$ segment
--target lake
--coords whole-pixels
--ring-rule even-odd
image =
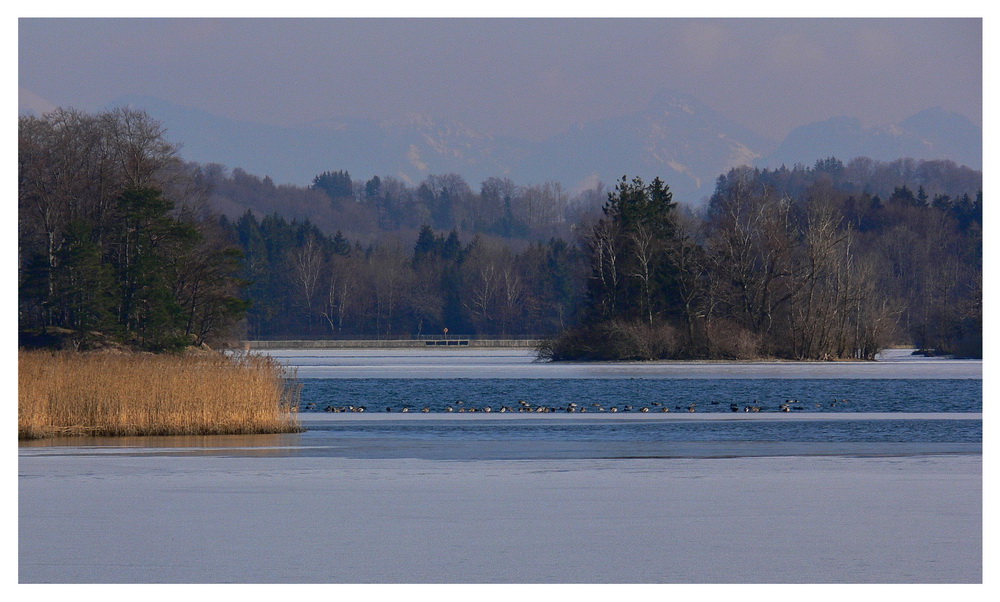
[[[308,432],[298,439],[297,454],[355,457],[415,457],[441,459],[582,458],[832,454],[980,453],[982,440],[982,361],[918,357],[905,350],[890,350],[876,362],[720,362],[540,363],[529,350],[456,350],[292,350],[268,352],[296,374],[302,385],[300,416]]]
[[[278,351],[271,354],[295,372],[302,386],[302,433],[288,435],[63,439],[20,442],[18,458],[18,578],[21,583],[982,583],[982,361],[921,359],[896,351],[870,363],[674,362],[603,364],[544,364],[527,353],[505,350],[370,351]],[[366,411],[327,412],[324,408],[352,406]]]

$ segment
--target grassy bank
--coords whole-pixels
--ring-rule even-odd
[[[199,355],[167,355],[20,351],[18,355],[18,439],[81,435],[104,436],[237,434],[295,432],[301,430],[293,409],[298,403],[299,387],[283,378],[283,368],[270,358],[245,354],[230,357],[214,353]]]

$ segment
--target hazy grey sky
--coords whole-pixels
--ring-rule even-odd
[[[126,94],[148,95],[240,120],[293,125],[345,116],[391,119],[410,112],[459,121],[483,132],[539,138],[585,121],[644,109],[658,88],[686,91],[750,129],[778,140],[795,126],[845,114],[870,125],[894,123],[928,107],[941,106],[982,124],[982,21],[978,19],[557,19],[433,19],[429,20],[327,19],[20,19],[19,24],[19,83],[21,104],[43,109],[56,105],[93,111]]]

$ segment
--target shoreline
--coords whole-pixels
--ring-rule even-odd
[[[241,341],[235,348],[252,351],[283,350],[316,350],[347,349],[390,350],[394,349],[411,351],[420,350],[429,350],[494,349],[535,349],[544,341],[540,339],[479,339],[458,337],[446,339],[355,339],[279,340],[270,341],[258,340]]]

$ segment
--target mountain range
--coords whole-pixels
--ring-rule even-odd
[[[610,186],[623,176],[660,177],[672,188],[676,199],[695,203],[711,194],[717,177],[737,165],[777,168],[801,163],[810,167],[816,160],[833,156],[846,162],[857,155],[888,161],[903,157],[950,160],[974,169],[982,170],[982,129],[964,116],[937,108],[927,109],[897,124],[867,128],[856,118],[838,117],[794,128],[783,141],[772,141],[730,120],[690,95],[664,89],[640,112],[584,123],[539,142],[495,136],[424,115],[412,115],[388,122],[344,117],[293,128],[237,121],[150,97],[122,97],[110,105],[143,109],[166,126],[168,139],[181,145],[182,158],[200,163],[217,163],[262,177],[266,175],[278,184],[308,185],[320,172],[346,170],[356,179],[393,176],[415,186],[429,174],[459,173],[475,190],[487,177],[508,177],[521,186],[559,181],[570,193],[585,189],[601,181]]]

